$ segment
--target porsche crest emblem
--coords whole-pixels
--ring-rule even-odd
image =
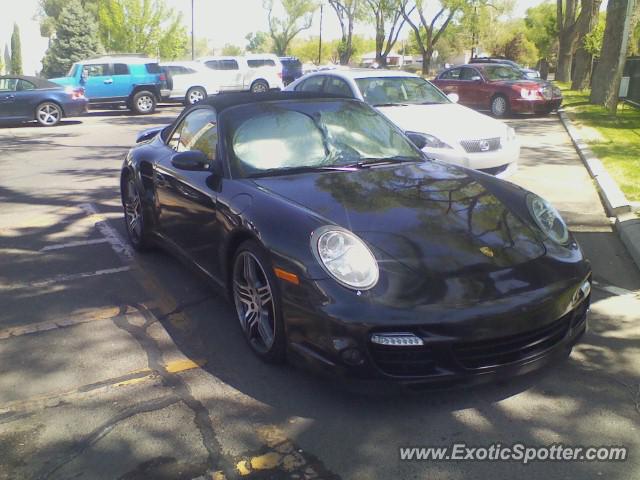
[[[495,254],[494,253],[494,252],[490,247],[484,246],[479,249],[481,253],[490,258],[493,258]]]

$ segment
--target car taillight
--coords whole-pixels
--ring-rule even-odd
[[[159,75],[160,82],[161,81],[166,81],[166,75],[163,73]]]
[[[64,90],[70,95],[72,100],[80,99],[84,98],[85,90],[83,87],[72,88],[71,86]]]

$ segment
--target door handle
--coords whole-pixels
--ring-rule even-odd
[[[106,79],[108,80],[104,80],[104,84],[112,84],[113,82],[113,80],[111,79]]]
[[[160,173],[156,172],[155,175],[155,179],[157,187],[158,186],[166,186],[167,183],[165,177]]]

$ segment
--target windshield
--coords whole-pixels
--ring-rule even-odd
[[[519,80],[524,78],[523,73],[519,70],[508,65],[489,65],[483,67],[483,72],[485,76],[489,81],[512,80]]]
[[[384,117],[365,105],[357,102],[332,101],[288,102],[249,104],[236,107],[226,112],[226,135],[232,173],[239,177],[285,174],[292,170],[345,168],[364,161],[423,161],[420,152],[403,136],[399,130]]]
[[[69,77],[75,77],[78,68],[78,64],[73,64],[70,69],[66,76]]]
[[[376,106],[392,104],[431,104],[450,103],[450,100],[435,86],[421,78],[413,77],[374,77],[356,79],[356,83],[362,94],[365,101],[371,105]]]

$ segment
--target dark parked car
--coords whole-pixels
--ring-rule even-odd
[[[501,57],[475,57],[470,60],[469,64],[484,64],[489,63],[506,64],[518,69],[524,74],[527,78],[535,80],[540,78],[540,73],[536,70],[522,67],[519,64],[512,60]]]
[[[459,97],[460,104],[481,110],[490,110],[496,117],[502,117],[512,113],[549,113],[558,108],[562,102],[562,95],[560,90],[549,82],[539,80],[535,81],[525,77],[520,70],[505,64],[471,64],[453,67],[442,72],[432,81],[446,93],[456,93]]]
[[[280,92],[276,93],[219,95],[185,110],[171,126],[144,131],[126,157],[121,174],[121,189],[128,236],[138,251],[158,243],[183,259],[230,296],[250,347],[266,361],[281,361],[288,354],[323,369],[362,379],[390,379],[405,384],[471,382],[530,371],[568,354],[585,329],[590,297],[590,267],[557,211],[546,201],[524,189],[482,173],[427,159],[397,127],[365,102],[334,97],[319,98],[317,93]]]
[[[84,115],[87,111],[88,101],[85,96],[82,88],[64,88],[56,84],[38,77],[6,75],[8,76],[0,76],[0,123],[26,122],[35,121],[44,126],[55,126],[62,118]]]
[[[291,83],[298,78],[301,77],[303,73],[302,69],[302,65],[299,59],[295,57],[279,57],[282,64],[283,70],[282,77],[284,85],[286,86]]]

